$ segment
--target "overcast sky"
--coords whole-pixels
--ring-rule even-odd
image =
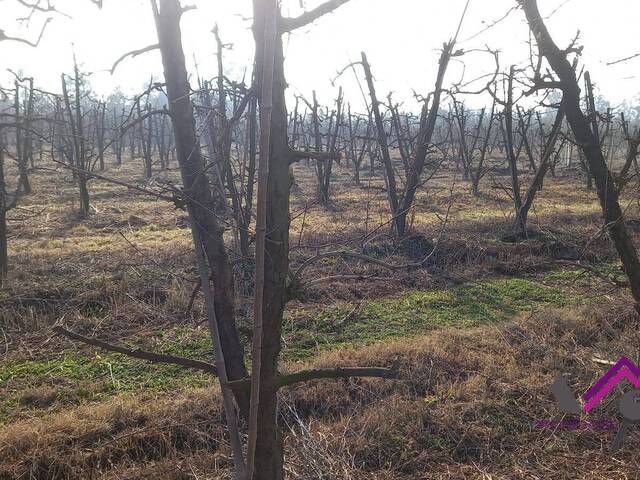
[[[381,96],[393,90],[396,100],[410,101],[413,91],[426,94],[432,89],[440,46],[454,34],[466,0],[353,0],[334,13],[286,38],[287,74],[291,92],[310,96],[313,89],[318,90],[319,100],[327,105],[338,90],[329,83],[337,71],[366,51],[371,62]],[[154,52],[123,62],[113,76],[106,71],[125,52],[157,42],[148,0],[105,0],[102,11],[83,0],[57,0],[56,5],[74,19],[55,16],[46,31],[42,43],[36,49],[13,42],[0,42],[0,85],[11,79],[3,68],[8,67],[34,76],[39,86],[59,92],[60,73],[72,69],[72,43],[84,71],[96,72],[90,81],[99,94],[107,94],[117,86],[130,95],[141,90],[151,77],[161,78],[160,55]],[[584,52],[583,61],[590,70],[600,92],[614,103],[630,100],[640,92],[640,59],[615,66],[606,66],[606,62],[640,52],[637,23],[640,18],[640,0],[538,0],[543,15],[554,14],[547,20],[550,31],[560,46],[566,46],[580,29]],[[186,54],[192,69],[196,58],[202,76],[214,76],[215,44],[211,30],[217,21],[224,41],[233,44],[233,50],[226,52],[225,62],[232,78],[241,79],[246,65],[252,64],[253,46],[250,29],[251,0],[191,0],[199,8],[184,15],[182,25]],[[515,10],[500,24],[477,36],[484,27],[503,16],[515,4],[515,0],[472,0],[461,31],[459,47],[469,50],[486,46],[501,50],[501,62],[506,70],[511,63],[521,63],[528,58],[528,32],[522,11]],[[14,0],[0,0],[0,27],[9,35],[36,39],[45,17],[37,15],[27,28],[15,20],[27,12]],[[487,55],[470,53],[465,56],[465,78],[470,79],[491,71],[494,62]],[[353,104],[360,104],[361,95],[352,73],[340,80]],[[283,13],[293,15],[300,14],[300,0],[283,0]],[[456,61],[449,70],[448,81],[459,80],[463,66]],[[315,7],[321,0],[306,0],[307,8]]]

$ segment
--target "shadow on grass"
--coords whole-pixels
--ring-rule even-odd
[[[510,279],[428,292],[411,292],[399,297],[372,300],[362,303],[356,311],[352,305],[336,306],[313,312],[288,311],[283,334],[284,342],[282,357],[284,361],[299,361],[311,358],[319,352],[342,347],[354,347],[389,339],[415,336],[443,327],[468,328],[483,324],[510,320],[521,313],[545,306],[561,306],[570,299],[562,289],[548,287],[531,280]],[[169,392],[185,387],[206,386],[211,384],[211,380],[205,373],[189,371],[176,366],[151,364],[116,354],[86,351],[52,359],[9,363],[0,366],[0,424],[27,412],[33,413],[33,406],[23,400],[41,387],[49,396],[51,387],[58,392],[53,402],[47,402],[46,409],[98,401],[114,395],[138,393],[142,391]],[[212,348],[206,329],[195,330],[180,325],[171,330],[158,333],[158,338],[154,339],[154,350],[197,359],[210,359]]]

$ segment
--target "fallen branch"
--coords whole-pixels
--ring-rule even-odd
[[[363,367],[348,367],[344,368],[332,368],[305,370],[287,375],[278,375],[276,383],[278,389],[304,382],[315,380],[319,380],[349,378],[376,378],[393,379],[398,378],[399,372],[397,368]],[[251,387],[251,382],[249,378],[239,380],[226,383],[233,390],[247,389]]]
[[[333,276],[323,277],[310,281],[305,284],[306,287],[323,283],[343,280],[344,281],[366,280],[383,281],[394,281],[395,279],[388,277],[381,277],[373,275],[335,275]]]
[[[353,378],[377,378],[394,379],[399,377],[399,370],[393,368],[363,367],[355,367],[351,368],[339,368],[321,369],[305,370],[291,374],[279,377],[278,384],[279,388],[313,380],[328,379]]]
[[[90,338],[70,331],[60,326],[53,327],[54,332],[85,344],[97,347],[104,350],[119,353],[131,357],[148,361],[152,363],[169,364],[181,366],[187,368],[203,371],[217,376],[217,370],[215,366],[209,363],[191,359],[169,355],[150,352],[139,349],[131,349],[124,347],[111,344],[94,338]]]

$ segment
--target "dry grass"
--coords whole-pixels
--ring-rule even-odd
[[[331,453],[352,466],[352,478],[400,479],[405,478],[555,478],[633,478],[638,465],[633,453],[640,438],[636,432],[629,437],[625,451],[617,457],[608,452],[613,433],[586,432],[550,432],[534,428],[535,420],[561,419],[548,389],[558,371],[566,374],[577,392],[584,392],[603,371],[603,366],[593,362],[594,356],[615,361],[622,353],[636,357],[636,351],[627,341],[637,337],[637,318],[630,311],[610,310],[611,306],[594,310],[549,310],[512,324],[463,332],[444,331],[410,342],[399,342],[355,352],[338,351],[324,357],[318,365],[360,364],[375,361],[385,363],[398,362],[401,366],[401,382],[353,382],[302,387],[289,400],[319,438],[331,438]],[[596,416],[607,419],[616,418],[615,400],[610,398],[608,406],[598,409]]]
[[[531,478],[634,478],[639,465],[634,455],[640,436],[632,429],[623,452],[614,456],[608,450],[612,432],[570,431],[552,432],[535,428],[535,420],[561,419],[548,389],[558,371],[566,374],[576,392],[583,392],[604,370],[593,357],[615,360],[623,353],[635,359],[637,353],[628,338],[637,338],[638,318],[629,310],[606,305],[598,308],[549,310],[509,324],[466,331],[445,330],[409,341],[391,342],[357,350],[339,350],[322,355],[311,364],[316,367],[371,364],[400,366],[400,380],[320,382],[294,388],[283,394],[283,426],[289,427],[286,442],[290,478],[390,479]],[[224,478],[230,468],[218,395],[208,389],[183,391],[179,395],[111,401],[17,423],[0,432],[0,478],[64,479],[69,478]],[[613,396],[593,415],[605,419],[617,418]]]
[[[616,274],[614,250],[603,234],[595,191],[587,191],[571,173],[548,180],[531,214],[531,225],[543,232],[541,237],[513,245],[500,239],[511,230],[512,208],[507,194],[497,184],[506,184],[506,176],[486,177],[479,199],[470,194],[468,184],[446,169],[420,192],[412,219],[415,237],[401,245],[386,235],[387,203],[382,177],[363,174],[363,188],[354,187],[348,168],[336,166],[331,209],[315,205],[313,175],[306,165],[295,165],[291,237],[293,270],[325,244],[327,249],[356,248],[389,263],[416,261],[431,251],[449,209],[449,223],[436,252],[424,269],[393,271],[353,260],[325,259],[306,270],[296,299],[288,305],[285,358],[309,358],[312,366],[400,364],[402,375],[398,382],[359,381],[318,383],[290,390],[283,395],[283,425],[287,431],[287,462],[290,478],[382,479],[481,478],[634,478],[639,464],[630,455],[639,438],[634,432],[629,448],[616,458],[607,453],[611,433],[575,432],[552,433],[533,429],[532,420],[557,418],[547,387],[556,371],[568,372],[577,391],[583,391],[603,368],[590,360],[595,355],[614,360],[621,354],[636,355],[621,339],[637,328],[632,313],[618,307],[628,299],[600,279],[594,280],[554,263],[558,260],[590,259],[608,274]],[[81,221],[76,215],[76,188],[70,176],[43,171],[32,175],[34,191],[10,217],[10,280],[0,293],[0,479],[198,479],[229,478],[229,456],[217,393],[205,376],[124,361],[50,337],[50,326],[59,321],[79,331],[109,340],[200,358],[210,355],[200,299],[187,311],[195,273],[189,233],[183,213],[164,203],[100,181],[91,183],[93,216]],[[538,290],[523,289],[532,298],[514,298],[508,290],[521,284],[503,282],[505,292],[495,292],[495,284],[514,277],[556,292],[556,297],[533,298]],[[238,319],[247,342],[250,285],[239,285]],[[121,168],[109,168],[108,175],[142,185],[142,165],[130,163]],[[361,279],[337,279],[305,286],[306,281],[351,274]],[[504,325],[527,309],[531,316]],[[176,182],[175,170],[158,176]],[[601,412],[604,417],[615,415],[610,404]],[[282,368],[301,369],[301,363],[289,363]],[[638,216],[637,205],[631,205],[629,216]],[[371,232],[380,234],[364,245]],[[572,305],[559,311],[549,306]]]

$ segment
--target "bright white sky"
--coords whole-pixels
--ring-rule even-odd
[[[338,91],[330,83],[336,72],[366,51],[372,64],[380,97],[393,90],[396,100],[411,101],[413,91],[426,94],[432,89],[440,46],[454,34],[466,0],[353,0],[334,13],[289,37],[286,42],[287,74],[291,93],[301,93],[308,97],[315,88],[322,103],[328,104]],[[85,71],[93,71],[92,85],[102,95],[118,86],[130,96],[142,90],[151,77],[162,78],[159,53],[154,52],[123,62],[113,76],[106,72],[117,58],[128,51],[157,42],[148,0],[105,0],[103,9],[99,10],[85,0],[56,0],[57,8],[73,16],[72,20],[57,15],[47,29],[43,41],[37,49],[13,42],[0,42],[0,84],[6,85],[11,78],[3,69],[10,68],[34,76],[39,87],[60,91],[60,73],[72,71],[71,44],[75,45],[76,54]],[[640,49],[637,24],[640,17],[640,1],[634,0],[585,0],[538,0],[542,13],[546,15],[561,7],[548,21],[550,31],[560,46],[567,45],[579,28],[585,51],[583,61],[591,72],[600,93],[616,104],[625,100],[630,101],[640,92],[640,58],[615,66],[605,66],[606,62],[637,53]],[[184,15],[182,24],[186,54],[192,66],[195,58],[204,77],[214,77],[215,44],[211,29],[217,21],[224,41],[234,45],[233,50],[226,53],[226,64],[232,78],[241,78],[246,65],[252,64],[253,42],[250,30],[251,0],[191,0],[199,8]],[[521,63],[528,58],[528,32],[522,11],[515,11],[502,23],[470,41],[464,41],[504,14],[516,4],[515,0],[472,0],[461,33],[459,47],[466,49],[482,48],[486,45],[501,50],[501,63],[506,70],[510,63]],[[45,16],[35,16],[28,29],[14,20],[27,12],[14,0],[0,0],[0,27],[9,35],[36,39]],[[488,55],[468,54],[465,58],[467,80],[493,70],[493,61]],[[351,103],[361,106],[361,94],[350,72],[340,80]],[[300,13],[300,0],[283,0],[283,12],[295,15]],[[453,63],[447,81],[459,80],[462,70],[461,64]],[[316,6],[321,0],[305,0],[308,8]]]

